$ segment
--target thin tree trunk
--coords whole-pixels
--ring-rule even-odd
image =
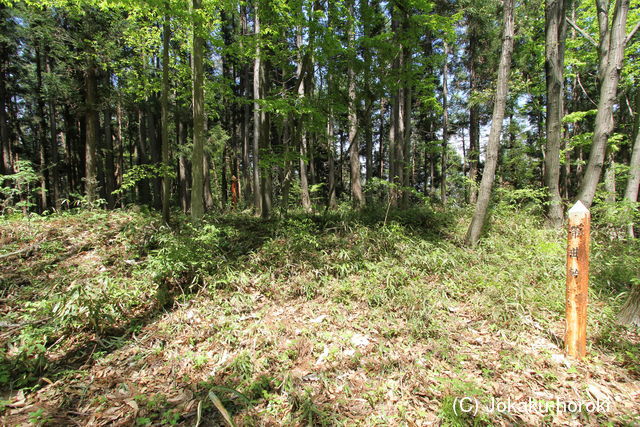
[[[97,85],[96,66],[91,61],[87,68],[85,77],[86,91],[86,134],[85,157],[85,189],[87,202],[91,203],[95,202],[97,194],[97,152],[99,121],[97,107]]]
[[[305,115],[299,115],[298,120],[297,132],[299,140],[299,153],[300,155],[299,166],[301,197],[302,206],[305,212],[311,212],[312,208],[309,190],[307,167],[307,163],[309,160],[307,133],[305,127]],[[302,100],[305,96],[305,83],[304,74],[306,70],[304,68],[304,59],[302,53],[302,28],[298,26],[296,37],[296,46],[298,50],[298,60],[296,78],[298,82],[298,97]]]
[[[259,102],[261,98],[261,72],[262,66],[261,62],[260,35],[260,22],[258,2],[257,1],[255,6],[254,29],[254,34],[256,38],[256,43],[253,73],[253,117],[254,121],[253,130],[253,179],[254,207],[256,215],[260,216],[262,213],[262,197],[261,178],[259,161],[260,157],[260,145],[261,129],[262,125],[261,120],[261,114]]]
[[[115,173],[117,187],[122,184],[122,179],[124,171],[124,161],[123,126],[123,119],[122,108],[119,100],[118,99],[116,110],[117,124],[116,131],[117,151],[118,155],[116,165],[117,165]]]
[[[629,166],[629,176],[625,192],[624,199],[632,203],[636,203],[638,200],[638,195],[640,184],[640,89],[636,95],[636,106],[637,106],[635,114],[636,117],[634,129],[634,143]],[[628,234],[630,238],[634,238],[634,228],[632,223],[628,227]]]
[[[48,196],[47,198],[48,186],[47,151],[47,137],[46,139],[47,126],[45,116],[45,109],[42,71],[42,56],[39,48],[36,48],[35,54],[36,68],[36,94],[37,98],[36,105],[36,109],[38,118],[37,133],[37,147],[39,159],[40,173],[40,198],[39,202],[41,211],[48,209]]]
[[[349,80],[348,87],[348,109],[349,131],[349,141],[350,147],[349,151],[352,203],[356,209],[360,209],[364,207],[365,203],[361,182],[361,166],[359,156],[359,145],[357,139],[357,129],[356,92],[356,84],[355,73],[352,61],[348,61],[348,76]],[[349,24],[348,37],[348,42],[351,47],[355,47],[355,24],[352,20]],[[354,0],[351,0],[349,4],[349,13],[352,18],[354,15]]]
[[[615,160],[613,152],[609,152],[607,156],[607,163],[608,163],[604,178],[605,190],[607,194],[606,199],[607,202],[615,202],[616,198],[616,189]]]
[[[137,144],[134,149],[134,156],[136,159],[136,165],[140,166],[148,163],[146,151],[147,131],[146,121],[144,109],[142,107],[138,107],[138,133]],[[148,179],[143,179],[138,182],[138,187],[139,199],[142,204],[149,204],[151,200],[151,196],[150,192]]]
[[[600,94],[590,155],[586,170],[578,193],[578,197],[588,209],[592,203],[604,164],[608,140],[613,130],[614,125],[613,114],[613,107],[616,101],[618,83],[623,62],[626,34],[625,29],[629,6],[629,0],[616,0],[612,23],[610,29],[608,22],[608,0],[596,0],[600,30],[599,61],[598,73],[600,88]]]
[[[48,101],[49,125],[49,133],[50,139],[49,152],[50,166],[49,164],[50,178],[51,199],[56,210],[61,210],[59,165],[58,138],[55,103],[53,96],[50,94]],[[46,69],[47,73],[52,73],[51,58],[46,58]]]
[[[498,160],[498,154],[508,90],[509,77],[511,66],[511,58],[513,50],[514,26],[514,0],[504,0],[503,36],[502,47],[496,86],[496,92],[490,132],[486,153],[486,160],[474,214],[465,239],[467,245],[475,246],[480,236],[486,217]]]
[[[546,134],[547,139],[544,163],[544,182],[548,192],[549,204],[547,213],[549,226],[560,227],[563,222],[563,209],[559,186],[560,172],[560,147],[562,143],[562,121],[564,92],[563,87],[564,54],[567,25],[566,16],[566,0],[546,0],[546,26],[545,59],[547,101]]]
[[[268,166],[263,169],[261,176],[261,190],[262,194],[261,205],[261,218],[269,218],[271,213],[272,203],[272,168]],[[261,115],[262,132],[261,130],[261,145],[266,152],[271,152],[270,135],[270,115],[263,111],[262,110]]]
[[[114,208],[115,202],[113,192],[116,186],[114,169],[115,169],[112,128],[111,124],[112,114],[110,105],[107,105],[104,111],[104,140],[105,144],[103,153],[105,165],[104,169],[105,181],[105,189],[107,204],[108,208]]]
[[[161,162],[161,141],[159,141],[158,134],[157,105],[158,101],[157,96],[155,93],[150,96],[145,104],[146,108],[147,129],[151,162],[154,166],[158,166]],[[160,210],[162,206],[161,197],[162,193],[161,178],[156,176],[156,177],[151,178],[152,196],[152,200],[154,208]]]
[[[384,126],[385,122],[386,106],[386,98],[380,98],[380,108],[379,121],[380,119],[378,134],[379,149],[378,158],[378,165],[377,169],[378,173],[378,178],[383,179],[384,177],[384,154],[385,156],[384,147]]]
[[[162,142],[161,153],[163,168],[164,169],[169,167],[169,114],[168,110],[169,104],[169,61],[170,35],[171,31],[170,24],[170,19],[168,14],[169,6],[168,0],[165,4],[166,10],[163,25],[163,45],[162,68],[162,84],[161,107],[161,134]],[[166,170],[162,177],[162,217],[165,224],[168,224],[170,219],[170,178]]]
[[[441,202],[446,205],[447,201],[447,189],[446,185],[447,165],[448,135],[449,131],[448,104],[448,61],[449,47],[446,41],[444,43],[444,51],[443,80],[442,97],[443,95],[443,130],[442,148],[441,157]]]
[[[190,194],[189,187],[190,177],[188,159],[184,154],[180,154],[178,168],[180,200],[180,204],[183,211],[186,215],[189,211],[190,205]],[[178,142],[181,145],[186,145],[188,137],[187,132],[187,125],[182,120],[178,120],[177,126]]]
[[[205,122],[204,101],[203,78],[203,59],[204,41],[200,32],[202,31],[200,19],[197,13],[202,5],[202,0],[192,0],[193,18],[193,51],[192,55],[193,105],[193,142],[192,163],[191,215],[193,220],[198,221],[204,216],[204,170],[203,166],[204,162],[204,140],[205,136],[204,131]]]
[[[469,149],[468,154],[469,174],[468,203],[475,204],[477,200],[477,181],[479,153],[480,123],[480,108],[477,102],[469,102]],[[471,96],[475,95],[479,88],[478,80],[479,80],[476,67],[478,60],[478,35],[476,29],[477,24],[471,20],[469,25],[470,29],[469,37],[469,81]]]
[[[206,210],[209,211],[213,209],[215,205],[215,203],[212,192],[211,179],[212,170],[213,172],[214,187],[217,188],[219,187],[218,182],[218,175],[215,169],[215,164],[211,158],[210,153],[203,153],[203,189],[204,205]]]
[[[0,166],[0,175],[13,174],[13,164],[11,152],[11,143],[9,135],[9,128],[7,106],[6,79],[6,71],[5,73],[6,62],[4,53],[0,59],[0,153],[1,157]]]
[[[251,107],[249,103],[245,101],[242,111],[241,140],[242,138],[242,191],[244,199],[247,204],[251,203],[252,180],[251,177],[250,151],[250,143],[249,139],[250,131],[250,125]],[[250,99],[251,95],[249,83],[249,64],[245,62],[242,66],[241,82],[242,92],[245,99]],[[242,35],[248,35],[247,14],[247,10],[246,5],[242,4],[240,10],[240,22]],[[243,46],[241,37],[240,47]]]

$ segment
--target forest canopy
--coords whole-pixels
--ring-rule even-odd
[[[479,211],[486,211],[494,176],[500,185],[545,192],[549,222],[560,224],[565,204],[578,198],[590,206],[602,181],[600,199],[637,201],[638,155],[633,156],[638,132],[638,5],[636,1],[470,2],[408,1],[195,1],[55,0],[18,2],[2,1],[2,60],[1,115],[3,211],[48,212],[77,204],[109,207],[143,204],[162,210],[166,221],[173,206],[200,218],[206,210],[250,209],[263,217],[298,206],[308,211],[347,202],[357,208],[377,203],[406,206],[428,198],[447,204],[475,204],[480,187]],[[478,230],[468,236],[469,243],[477,242]]]
[[[640,0],[0,0],[0,401],[0,423],[8,425],[349,425],[638,424],[640,341],[640,208]],[[486,403],[495,398],[608,403],[594,412],[555,410],[549,413],[460,412],[462,396]]]

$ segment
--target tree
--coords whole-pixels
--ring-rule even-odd
[[[163,26],[162,86],[161,106],[162,160],[163,167],[162,190],[162,215],[164,223],[168,223],[170,218],[170,180],[166,170],[169,165],[169,83],[169,47],[170,31],[169,5],[168,2],[164,5],[166,9]]]
[[[85,73],[86,95],[86,116],[85,120],[86,126],[85,171],[85,190],[87,202],[92,203],[96,201],[97,197],[97,186],[98,182],[97,169],[97,150],[98,142],[99,120],[97,108],[97,73],[96,66],[93,60],[89,60]]]
[[[544,181],[548,191],[549,204],[547,213],[549,224],[555,227],[561,226],[563,221],[563,209],[559,186],[560,174],[560,151],[562,140],[562,133],[563,99],[564,95],[563,86],[564,51],[567,25],[566,16],[567,0],[547,0],[545,10],[546,33],[545,49],[546,90],[547,94],[546,115],[546,143]]]
[[[204,41],[202,37],[201,18],[199,14],[202,7],[202,0],[192,0],[193,26],[192,70],[193,104],[193,141],[192,164],[192,182],[191,205],[191,215],[194,220],[200,220],[204,214],[204,171],[203,167],[205,128],[204,96],[203,81],[203,59]]]
[[[253,180],[254,202],[254,208],[257,215],[262,215],[262,202],[264,189],[261,184],[260,163],[260,146],[262,127],[262,115],[259,102],[261,98],[261,78],[262,72],[260,30],[259,0],[256,0],[254,7],[254,36],[256,37],[255,44],[255,53],[253,71],[253,154]]]
[[[448,86],[449,62],[448,58],[449,52],[449,47],[447,41],[444,41],[444,61],[442,73],[442,99],[443,117],[442,130],[443,134],[441,160],[441,199],[444,205],[446,204],[447,198],[446,175],[448,142],[449,126],[448,103]]]
[[[348,98],[349,144],[350,173],[351,175],[351,189],[352,201],[355,208],[360,209],[364,207],[365,201],[361,181],[361,167],[359,155],[359,145],[357,140],[358,132],[357,126],[356,97],[356,80],[353,62],[355,58],[351,57],[348,66]],[[350,54],[354,53],[355,48],[354,11],[354,4],[355,0],[351,0],[349,4],[349,13],[350,19],[348,33],[348,45]]]
[[[498,159],[498,154],[508,90],[509,77],[511,66],[511,58],[513,50],[514,26],[514,0],[505,0],[503,7],[503,28],[502,47],[496,85],[496,92],[492,117],[492,122],[486,152],[486,160],[481,182],[474,214],[465,238],[466,245],[476,246],[481,233],[487,213]]]
[[[633,138],[634,142],[629,167],[629,176],[626,187],[624,197],[625,200],[632,204],[637,203],[640,184],[640,91],[637,91],[636,96],[636,105],[634,133]],[[630,224],[628,228],[628,234],[630,238],[634,238],[634,229],[633,224]]]
[[[608,141],[614,128],[613,108],[617,98],[617,88],[624,57],[624,48],[630,37],[626,38],[626,24],[629,7],[629,0],[616,0],[610,26],[609,21],[610,4],[609,0],[596,0],[599,30],[598,56],[599,60],[598,67],[599,98],[589,159],[580,187],[577,198],[588,208],[593,201],[604,164]]]

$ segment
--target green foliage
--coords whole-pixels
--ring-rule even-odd
[[[562,118],[563,123],[576,123],[581,121],[586,118],[591,117],[596,115],[597,111],[596,109],[592,109],[585,111],[577,111],[570,113],[566,115]]]
[[[18,160],[15,165],[17,172],[9,175],[0,175],[0,194],[3,199],[0,205],[0,214],[4,214],[12,212],[16,208],[22,208],[27,210],[36,205],[34,204],[33,199],[38,189],[35,184],[38,182],[39,178],[34,169],[31,162],[27,160]]]
[[[116,195],[121,195],[128,191],[133,189],[138,182],[149,179],[166,177],[175,178],[175,173],[170,165],[160,164],[151,164],[133,165],[128,171],[124,173],[121,186],[112,193]]]
[[[47,415],[44,410],[45,409],[37,409],[37,410],[29,413],[29,421],[31,424],[39,426],[44,425],[52,421],[52,418]]]
[[[495,198],[498,202],[496,210],[502,209],[507,211],[515,209],[524,210],[536,214],[542,214],[544,208],[547,204],[547,192],[545,188],[526,187],[517,189],[505,187],[498,187],[495,192]]]

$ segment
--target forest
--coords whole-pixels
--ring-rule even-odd
[[[448,425],[637,425],[640,399],[640,0],[0,0],[0,422],[4,425]],[[569,295],[572,227],[566,213],[578,201],[588,209],[591,225],[586,247],[588,294],[585,358],[565,354]]]

